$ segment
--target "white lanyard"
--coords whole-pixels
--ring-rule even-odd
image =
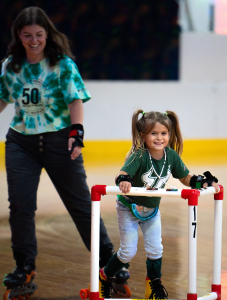
[[[164,151],[165,157],[164,161],[160,175],[158,175],[156,171],[152,162],[152,160],[149,150],[147,149],[150,159],[152,167],[153,165],[153,170],[159,179],[161,179],[162,172],[163,172],[166,161],[166,152],[164,147]]]

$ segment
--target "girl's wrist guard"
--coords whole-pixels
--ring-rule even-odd
[[[115,182],[117,186],[118,186],[121,181],[126,181],[130,182],[133,187],[133,182],[131,178],[130,179],[130,175],[120,175],[116,178],[116,182]]]
[[[191,188],[199,189],[202,188],[204,183],[208,183],[208,186],[212,186],[212,183],[215,182],[217,183],[218,181],[218,179],[212,175],[209,171],[207,171],[203,173],[205,176],[199,175],[198,176],[194,175],[191,177],[190,182],[189,184]]]
[[[72,145],[75,147],[77,146],[84,147],[83,141],[84,133],[84,129],[82,124],[72,124],[71,126],[71,130],[69,136],[69,138],[74,138],[75,140],[74,144]]]

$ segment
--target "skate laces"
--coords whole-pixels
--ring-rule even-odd
[[[151,291],[150,300],[151,298],[152,300],[154,295],[155,299],[168,299],[168,293],[167,291],[161,283],[161,280],[159,279],[154,279],[154,280],[149,282],[152,292]]]

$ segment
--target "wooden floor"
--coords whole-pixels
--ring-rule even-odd
[[[63,300],[79,299],[79,289],[88,287],[90,278],[90,255],[83,244],[73,223],[66,211],[47,174],[43,171],[38,192],[38,208],[36,216],[36,222],[38,243],[37,274],[35,281],[38,286],[38,292],[31,298],[35,300],[46,300],[50,299]],[[162,233],[164,249],[163,256],[162,281],[169,294],[169,299],[186,299],[187,291],[187,218],[188,209],[187,201],[179,199],[163,198],[160,207],[162,218]],[[198,247],[197,290],[198,296],[202,296],[210,292],[210,288],[212,276],[213,244],[213,210],[214,204],[213,197],[200,197],[198,208]],[[10,231],[8,221],[8,209],[6,175],[4,170],[0,170],[0,280],[4,279],[4,274],[9,272],[15,267],[10,246]],[[129,282],[132,292],[132,298],[144,298],[146,269],[146,260],[141,231],[140,233],[137,253],[130,265],[131,277]],[[119,239],[115,205],[115,196],[104,196],[101,202],[101,214],[116,250],[119,246]],[[107,166],[98,168],[86,166],[89,187],[96,184],[114,185],[114,178],[122,165]],[[222,299],[227,299],[227,209],[224,201],[223,220],[222,274]],[[221,184],[227,189],[226,166],[188,166],[192,174],[198,174],[208,170],[216,176]],[[170,179],[169,183],[179,188],[184,188],[176,179]],[[0,299],[4,294],[4,286],[0,290]]]

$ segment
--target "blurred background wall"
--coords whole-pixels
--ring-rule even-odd
[[[32,1],[32,5],[40,7],[45,10],[59,30],[67,35],[71,42],[77,65],[88,89],[92,95],[92,100],[84,105],[85,113],[85,137],[87,146],[84,150],[85,156],[107,153],[118,155],[120,150],[124,153],[130,147],[131,131],[131,116],[136,109],[141,108],[146,111],[155,110],[159,111],[174,110],[179,116],[186,147],[184,153],[187,157],[204,154],[213,154],[214,162],[218,160],[216,153],[227,161],[227,120],[226,116],[227,106],[226,96],[227,92],[227,42],[225,16],[222,12],[227,12],[225,1],[197,0],[158,0],[141,1],[131,0],[108,0],[48,1]],[[10,30],[12,22],[21,9],[31,5],[31,1],[22,0],[16,1],[2,0],[0,4],[0,20],[2,28],[0,38],[1,43],[0,52],[1,59],[5,56],[7,45],[11,41]],[[13,114],[13,105],[9,105],[0,117],[0,140],[3,142]],[[5,151],[2,142],[1,154]]]
[[[178,5],[176,1],[172,0],[168,1],[164,0],[155,1],[117,0],[79,0],[75,1],[71,0],[61,0],[51,1],[39,0],[30,1],[26,0],[16,1],[2,0],[0,6],[0,17],[2,25],[4,24],[4,31],[1,32],[1,42],[0,56],[4,57],[7,45],[11,41],[10,30],[12,22],[22,8],[33,5],[43,8],[59,30],[67,35],[71,42],[78,66],[84,79],[113,79],[117,80],[122,79],[152,79],[156,80],[163,79],[178,79],[179,26],[177,22],[178,14]]]

